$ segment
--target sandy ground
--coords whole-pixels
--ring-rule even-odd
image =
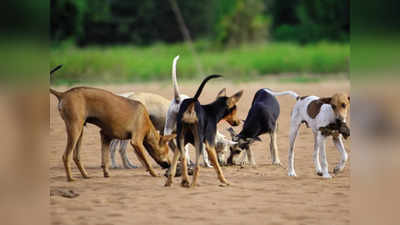
[[[298,177],[287,177],[287,160],[289,115],[295,100],[288,96],[278,97],[281,107],[281,113],[279,121],[278,144],[280,157],[284,168],[271,165],[269,149],[269,136],[262,135],[263,143],[257,142],[252,146],[256,157],[257,168],[224,167],[223,172],[232,185],[228,187],[220,187],[213,168],[201,168],[198,188],[188,189],[180,187],[178,178],[175,179],[175,185],[170,188],[164,188],[165,177],[151,177],[138,162],[130,146],[128,150],[129,157],[140,168],[136,169],[111,169],[111,178],[104,178],[100,166],[100,139],[97,127],[90,125],[84,131],[81,158],[91,177],[88,181],[83,179],[75,165],[73,165],[73,176],[79,179],[74,182],[67,182],[61,158],[66,144],[66,136],[64,124],[57,111],[57,99],[51,95],[50,116],[50,133],[49,176],[50,190],[71,190],[80,195],[75,198],[64,198],[57,194],[50,197],[51,224],[91,225],[122,224],[278,224],[330,225],[350,224],[350,162],[342,173],[330,180],[324,180],[315,174],[312,160],[313,144],[313,136],[310,130],[302,127],[296,142],[295,166]],[[291,84],[265,80],[252,83],[232,83],[213,80],[207,84],[200,99],[203,104],[211,102],[221,88],[226,87],[228,95],[242,88],[245,92],[239,104],[239,116],[244,119],[247,114],[254,94],[258,89],[267,87],[276,90],[292,89],[302,95],[310,95],[329,96],[335,92],[344,91],[349,92],[350,86],[348,82],[340,81],[309,84]],[[116,92],[141,91],[153,92],[169,98],[173,96],[170,82],[126,85],[100,86],[102,88]],[[340,155],[329,139],[327,146],[327,154],[331,172],[339,159]],[[181,92],[192,96],[200,82],[196,83],[181,83]],[[227,136],[227,122],[221,122],[218,129]],[[345,141],[345,144],[351,158],[350,141]],[[163,171],[152,161],[157,171],[163,175]],[[66,87],[58,87],[60,91]],[[240,127],[234,129],[239,132]],[[118,155],[117,160],[121,164]]]

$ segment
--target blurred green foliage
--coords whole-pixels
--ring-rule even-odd
[[[199,77],[212,73],[223,74],[227,79],[236,80],[244,80],[249,77],[254,77],[267,74],[294,73],[305,74],[309,73],[320,74],[348,72],[348,68],[350,53],[350,46],[346,44],[321,43],[302,46],[292,43],[270,43],[244,44],[239,47],[222,50],[215,50],[212,43],[208,41],[195,41],[194,46],[198,53],[198,58],[203,64],[205,74],[198,74],[195,59],[186,44],[154,44],[147,47],[129,46],[124,45],[104,47],[96,46],[84,48],[79,48],[72,44],[67,42],[51,50],[50,65],[51,69],[59,64],[64,64],[63,68],[54,75],[53,83],[60,84],[82,82],[122,82],[156,80],[171,80],[172,60],[178,53],[181,57],[177,67],[179,79]]]
[[[210,0],[176,0],[186,24],[194,40],[207,39],[223,46],[232,46],[242,43],[266,40],[287,41],[294,41],[302,43],[318,42],[322,40],[337,41],[347,41],[349,37],[349,1],[345,0]],[[70,39],[80,46],[85,46],[95,44],[107,45],[118,44],[148,45],[157,42],[173,43],[183,41],[183,38],[169,0],[143,0],[51,0],[51,21],[50,32],[53,45],[57,45],[62,41]]]

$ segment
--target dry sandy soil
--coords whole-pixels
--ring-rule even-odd
[[[224,167],[223,172],[232,185],[228,187],[220,187],[213,168],[202,168],[199,177],[199,187],[188,189],[180,187],[178,177],[173,187],[169,188],[164,187],[165,177],[151,177],[138,162],[130,146],[128,150],[129,157],[140,168],[136,169],[111,169],[111,178],[104,178],[100,166],[100,139],[97,126],[88,125],[84,132],[81,158],[92,179],[82,179],[75,165],[73,165],[73,176],[79,179],[74,182],[67,182],[61,158],[66,144],[66,136],[64,124],[57,110],[57,99],[51,95],[50,114],[50,125],[49,182],[51,191],[60,191],[71,190],[80,195],[75,198],[65,198],[57,194],[50,196],[51,224],[91,225],[122,224],[278,224],[330,225],[350,224],[350,162],[344,172],[329,180],[323,179],[315,174],[312,160],[313,138],[311,131],[303,126],[297,139],[295,163],[298,177],[287,177],[287,160],[289,115],[295,100],[288,96],[278,97],[281,107],[281,114],[279,120],[278,144],[280,156],[284,168],[272,165],[269,150],[269,136],[262,135],[263,143],[257,142],[252,146],[256,157],[257,168]],[[276,90],[292,89],[302,95],[312,95],[327,96],[340,91],[350,92],[350,84],[346,81],[334,81],[309,84],[301,84],[281,83],[269,80],[240,84],[213,80],[207,84],[200,99],[203,104],[211,102],[221,88],[226,87],[228,95],[242,88],[245,92],[239,104],[239,116],[244,119],[249,109],[253,96],[258,89],[267,87]],[[151,83],[100,87],[118,93],[132,91],[139,92],[143,91],[157,93],[171,99],[172,93],[171,83]],[[339,160],[340,156],[330,139],[326,145],[330,171]],[[180,83],[182,93],[193,95],[199,83]],[[227,122],[221,122],[218,129],[227,136]],[[351,158],[350,141],[344,141]],[[157,171],[163,175],[163,171],[152,161]],[[58,87],[60,91],[67,87]],[[240,127],[234,129],[239,132]],[[117,160],[121,164],[118,155]]]

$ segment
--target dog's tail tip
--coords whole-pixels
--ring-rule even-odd
[[[196,100],[197,100],[201,93],[206,83],[211,79],[222,77],[224,76],[217,74],[213,74],[208,76],[202,81],[202,82],[197,91],[194,97],[192,98]]]
[[[61,64],[57,66],[50,71],[50,75],[51,75],[58,70],[64,65],[62,64]]]

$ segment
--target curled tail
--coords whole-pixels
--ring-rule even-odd
[[[215,78],[222,77],[221,75],[210,75],[208,76],[203,80],[196,93],[194,97],[192,98],[196,100],[197,100],[201,93],[206,83],[211,79]]]
[[[177,62],[179,59],[179,55],[175,57],[173,61],[172,73],[172,77],[174,92],[174,99],[176,103],[179,103],[180,101],[180,97],[179,90],[177,82],[176,73],[176,66]]]
[[[63,94],[63,92],[59,92],[51,88],[49,89],[50,91],[50,93],[56,96],[59,101],[62,98]],[[54,68],[50,71],[50,75],[51,75],[62,67],[64,65],[58,65],[58,66]]]
[[[298,94],[294,92],[289,90],[289,91],[278,92],[274,92],[267,88],[263,89],[263,90],[274,96],[289,95],[290,95],[296,99],[297,101],[299,97],[299,95]]]

